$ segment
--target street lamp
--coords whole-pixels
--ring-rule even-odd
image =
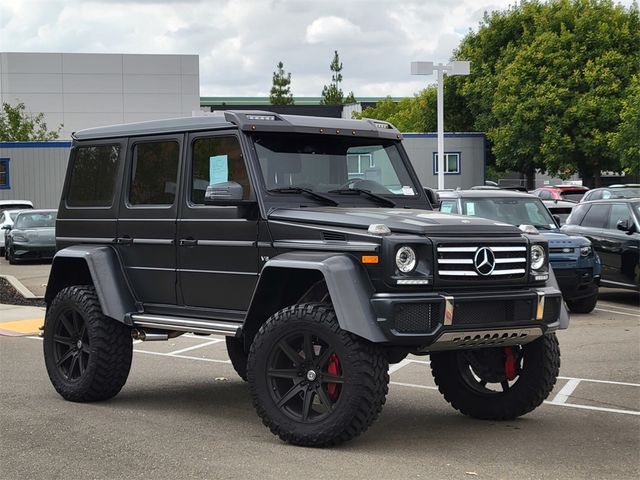
[[[444,189],[444,105],[443,92],[444,74],[452,75],[469,75],[471,61],[454,61],[448,64],[441,63],[436,65],[432,62],[411,62],[411,75],[432,75],[435,69],[438,75],[437,80],[437,132],[438,154],[437,160],[438,170],[438,190]]]

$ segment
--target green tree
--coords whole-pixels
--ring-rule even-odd
[[[43,113],[34,114],[27,112],[24,103],[19,103],[15,106],[3,102],[0,114],[0,141],[47,141],[59,138],[59,133],[62,126],[61,124],[56,131],[50,131],[45,122]]]
[[[349,92],[348,96],[345,98],[340,85],[343,79],[341,72],[343,67],[343,65],[339,58],[339,54],[336,50],[332,61],[330,65],[330,69],[332,72],[332,80],[330,84],[323,87],[321,104],[328,105],[336,105],[357,103],[353,92]]]
[[[599,186],[601,170],[621,170],[620,155],[611,147],[612,133],[619,130],[624,96],[632,77],[640,70],[640,25],[637,5],[626,8],[606,0],[553,0],[546,3],[527,1],[502,12],[495,12],[486,16],[477,33],[467,35],[455,53],[455,58],[472,60],[472,76],[452,78],[457,95],[463,98],[476,130],[487,131],[498,167],[527,173],[528,187],[533,187],[534,170],[539,169],[564,177],[577,173]]]
[[[277,71],[273,72],[272,85],[270,93],[270,103],[278,105],[291,105],[295,103],[290,89],[291,79],[291,72],[285,74],[282,60],[277,65]]]
[[[610,145],[614,153],[620,160],[621,167],[625,173],[636,175],[640,175],[640,75],[635,75],[622,102],[622,109],[620,115],[620,123],[618,129],[610,135]]]

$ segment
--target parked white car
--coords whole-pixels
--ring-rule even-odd
[[[8,231],[4,226],[12,226],[19,210],[29,209],[33,209],[33,202],[26,200],[0,200],[0,256],[5,256],[5,248],[6,234]]]

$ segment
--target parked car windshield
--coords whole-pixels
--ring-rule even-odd
[[[603,199],[628,198],[640,198],[640,188],[616,188],[609,190],[603,192],[602,197]]]
[[[563,199],[576,202],[579,202],[582,198],[586,192],[587,191],[579,190],[566,190],[560,192],[560,195]]]
[[[33,213],[23,213],[19,214],[15,222],[15,229],[47,228],[55,227],[56,212],[35,212]]]
[[[462,199],[463,209],[463,215],[476,216],[515,225],[532,225],[539,229],[548,230],[558,229],[557,228],[553,219],[540,200],[536,198],[468,198]]]
[[[389,196],[414,196],[418,194],[418,189],[410,177],[396,143],[388,140],[346,136],[272,133],[268,132],[257,132],[252,135],[266,187],[272,191],[296,187],[312,190],[313,192],[338,195],[344,189],[365,190],[375,194]]]

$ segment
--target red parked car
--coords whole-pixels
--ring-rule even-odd
[[[588,187],[575,185],[556,185],[552,186],[544,186],[533,191],[532,194],[544,200],[564,200],[568,201],[579,202],[584,194],[590,189]]]

